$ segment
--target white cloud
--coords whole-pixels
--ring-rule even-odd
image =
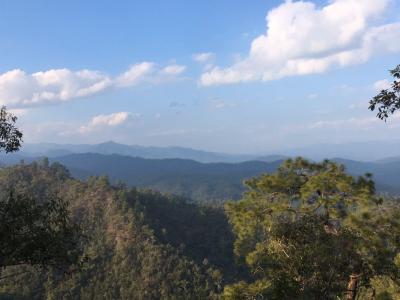
[[[307,98],[310,99],[315,99],[319,96],[318,95],[317,93],[312,93],[308,95]]]
[[[377,81],[373,84],[373,88],[377,91],[380,92],[382,90],[389,89],[391,86],[391,82],[389,80],[385,79]]]
[[[120,87],[126,87],[135,86],[142,83],[157,84],[168,82],[177,78],[177,76],[184,72],[186,70],[186,66],[174,64],[169,65],[163,68],[161,68],[154,63],[150,62],[143,62],[134,65],[130,67],[127,71],[122,74],[115,79],[115,86]]]
[[[161,131],[159,131],[152,133],[147,134],[147,137],[154,137],[173,136],[191,135],[196,134],[207,134],[212,133],[215,131],[212,129],[200,129],[190,128],[186,128],[184,129],[172,129]]]
[[[367,117],[353,117],[345,119],[329,120],[322,120],[311,123],[306,126],[306,129],[342,129],[346,130],[355,129],[368,130],[373,129],[380,128],[380,126],[387,126],[386,128],[392,129],[400,127],[400,113],[395,113],[391,118],[391,119],[386,122],[384,122],[375,116]]]
[[[89,123],[80,127],[79,132],[81,133],[85,133],[100,129],[103,129],[109,127],[115,127],[123,124],[126,123],[131,120],[136,119],[141,117],[141,115],[139,114],[133,114],[129,112],[116,112],[118,113],[114,113],[107,115],[100,115],[93,117]]]
[[[186,70],[186,67],[182,65],[170,65],[160,70],[160,74],[171,75],[178,75],[182,73]]]
[[[119,113],[115,113],[108,115],[99,115],[93,118],[91,122],[91,125],[96,126],[100,126],[104,125],[109,126],[115,126],[119,125],[123,123],[127,120],[130,115],[130,113],[126,112],[117,112]]]
[[[101,72],[89,70],[72,71],[68,69],[55,69],[29,74],[19,69],[11,70],[0,75],[0,105],[5,105],[14,108],[32,106],[41,104],[63,102],[70,101],[77,98],[93,96],[110,88],[121,88],[134,86],[143,83],[157,84],[165,82],[174,78],[185,70],[185,66],[175,65],[170,65],[162,68],[151,62],[142,62],[132,66],[126,71],[114,78]]]
[[[368,101],[359,101],[361,102],[356,102],[349,105],[349,109],[355,110],[360,109],[367,110],[367,109],[369,105]]]
[[[211,52],[205,52],[203,53],[198,53],[193,55],[193,59],[197,62],[202,63],[207,63],[214,60],[215,58],[215,54]]]
[[[115,84],[116,86],[125,87],[137,85],[139,83],[143,82],[144,78],[153,72],[155,68],[155,64],[150,62],[141,62],[143,63],[139,63],[132,66],[126,71],[120,75],[115,79]]]
[[[31,74],[26,74],[23,70],[16,69],[0,75],[0,103],[3,105],[15,105],[19,104],[26,105],[30,105],[44,102],[67,101],[74,98],[89,96],[98,93],[102,91],[111,85],[111,79],[107,76],[99,72],[86,70],[82,70],[77,72],[73,72],[67,69],[56,69],[43,72],[39,72]]]
[[[24,116],[28,114],[29,112],[29,110],[27,109],[9,109],[8,111],[12,114],[18,117]]]
[[[178,135],[184,135],[192,133],[192,129],[170,129],[172,130],[157,131],[156,133],[152,133],[148,134],[149,137],[166,136],[168,136],[173,135],[171,136]]]
[[[346,119],[332,120],[318,121],[313,123],[308,126],[309,129],[334,128],[336,129],[341,128],[356,128],[354,127],[360,128],[367,129],[371,126],[378,123],[382,122],[382,121],[375,117],[367,117],[365,118],[350,118]]]
[[[49,141],[54,140],[54,138],[63,138],[59,141],[62,141],[64,138],[76,133],[77,124],[73,122],[55,121],[47,121],[43,122],[31,122],[27,123],[23,122],[19,124],[24,134],[24,142],[34,142],[46,140]]]
[[[239,105],[236,103],[231,101],[217,100],[212,100],[211,103],[213,108],[216,109],[221,109],[237,107]]]
[[[325,72],[333,67],[341,67],[365,62],[373,55],[381,53],[400,51],[400,43],[393,42],[400,39],[400,23],[385,24],[377,26],[372,24],[388,9],[390,0],[332,0],[324,7],[319,8],[313,2],[295,1],[288,1],[268,12],[266,19],[267,23],[267,32],[253,40],[247,57],[227,68],[215,67],[211,70],[202,74],[199,82],[203,85],[216,85],[259,80],[264,81],[272,80],[295,75],[301,75]]]

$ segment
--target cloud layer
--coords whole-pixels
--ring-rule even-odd
[[[151,62],[141,62],[130,67],[128,70],[114,78],[106,74],[96,71],[88,70],[72,71],[68,69],[54,69],[46,71],[28,74],[22,70],[18,69],[13,70],[0,74],[0,105],[6,105],[12,107],[32,106],[42,104],[69,101],[76,98],[91,96],[102,92],[110,88],[118,88],[129,87],[144,83],[158,83],[169,80],[185,71],[185,66],[175,65],[171,65],[161,68]]]
[[[106,115],[98,115],[92,118],[89,123],[80,127],[79,132],[81,133],[85,133],[97,130],[111,127],[115,127],[126,123],[133,120],[141,117],[141,114],[133,114],[129,112],[119,112]]]
[[[380,92],[382,90],[389,89],[391,86],[391,82],[389,80],[385,79],[377,81],[373,84],[373,88],[378,92]]]
[[[207,63],[215,59],[215,54],[211,52],[205,52],[201,53],[197,53],[193,55],[193,59],[197,62],[200,63]]]
[[[400,51],[400,43],[394,42],[400,40],[400,23],[391,23],[375,25],[389,7],[390,0],[334,0],[320,9],[313,2],[294,1],[287,1],[269,12],[266,17],[267,25],[266,34],[258,37],[252,41],[250,51],[247,57],[227,68],[215,67],[201,75],[200,83],[206,86],[259,80],[264,81],[282,78],[287,76],[311,74],[324,72],[334,67],[341,67],[366,62],[371,56],[383,53]]]

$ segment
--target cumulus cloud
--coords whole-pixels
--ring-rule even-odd
[[[126,123],[134,119],[140,118],[142,116],[139,114],[133,114],[129,112],[116,112],[118,113],[114,113],[107,115],[100,115],[93,117],[89,123],[80,127],[79,132],[81,133],[85,133],[100,129],[108,128],[109,127],[115,127]]]
[[[400,38],[400,23],[394,23],[379,25],[374,25],[375,21],[384,14],[388,7],[390,0],[332,0],[325,7],[318,8],[313,2],[299,1],[288,1],[268,12],[266,19],[267,25],[266,34],[260,36],[253,40],[247,57],[226,68],[216,67],[202,74],[199,82],[203,85],[229,84],[256,80],[265,81],[296,75],[301,75],[325,72],[333,67],[342,67],[365,62],[375,54],[400,51],[400,43],[396,43]]]
[[[83,97],[88,97],[102,92],[110,88],[121,88],[134,86],[143,83],[159,83],[170,80],[184,71],[186,67],[177,65],[170,65],[162,68],[151,62],[141,62],[132,66],[127,70],[114,78],[101,72],[89,70],[72,71],[68,69],[53,69],[46,71],[29,74],[19,69],[11,70],[0,75],[0,105],[6,105],[12,107],[23,107],[49,103],[64,102]]]
[[[15,105],[19,104],[26,105],[30,105],[44,102],[67,101],[74,98],[88,96],[99,92],[109,87],[112,83],[111,79],[107,76],[99,72],[86,70],[75,72],[65,69],[58,69],[28,74],[21,70],[17,69],[0,75],[0,103],[3,105]]]
[[[385,79],[377,81],[373,84],[373,88],[377,91],[386,90],[384,89],[389,89],[391,86],[391,82],[389,80]]]
[[[143,63],[139,63],[132,66],[126,71],[120,75],[115,79],[115,85],[120,87],[124,87],[133,86],[143,82],[144,78],[153,72],[155,68],[155,64],[150,62],[141,62]]]
[[[202,63],[207,63],[214,60],[215,58],[215,54],[211,52],[205,52],[203,53],[198,53],[193,55],[193,59],[197,62]]]
[[[177,76],[181,74],[186,70],[186,66],[174,64],[169,65],[163,68],[161,68],[154,63],[150,62],[143,62],[134,65],[130,67],[127,71],[122,74],[115,79],[115,85],[119,87],[128,87],[133,86],[144,83],[157,84],[167,82],[177,78]]]
[[[186,67],[182,65],[178,65],[174,64],[176,65],[170,65],[160,70],[160,74],[173,75],[178,75],[184,72],[186,68]]]

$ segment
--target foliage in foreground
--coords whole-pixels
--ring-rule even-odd
[[[19,177],[26,175],[22,172],[17,174],[10,180],[1,180],[0,186],[0,268],[24,265],[28,265],[43,268],[51,267],[66,271],[79,262],[81,240],[82,236],[78,225],[70,219],[67,202],[46,186],[42,186],[33,192],[29,187],[20,185]],[[8,111],[3,105],[0,109],[0,151],[8,153],[18,151],[21,146],[23,135],[16,126],[17,117]],[[59,174],[57,164],[46,172],[51,177],[56,179],[60,176],[67,176],[63,173]],[[3,171],[2,177],[4,177],[7,171]]]
[[[376,109],[378,110],[377,116],[379,119],[386,120],[391,115],[400,110],[400,64],[397,67],[390,71],[390,73],[394,79],[389,88],[381,90],[379,94],[374,97],[369,103],[370,104],[369,109],[373,111]]]
[[[286,161],[276,173],[252,179],[247,182],[248,190],[240,202],[226,204],[226,210],[236,235],[235,252],[252,270],[253,280],[249,283],[242,281],[225,287],[224,294],[225,299],[336,299],[345,295],[351,299],[361,295],[367,296],[376,293],[388,293],[381,288],[386,284],[391,285],[394,295],[400,283],[400,271],[398,262],[400,257],[400,211],[398,205],[382,204],[383,200],[376,196],[374,184],[369,175],[356,179],[346,174],[343,167],[327,161],[320,164],[311,163],[300,158]]]

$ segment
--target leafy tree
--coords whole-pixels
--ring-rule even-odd
[[[79,255],[79,242],[80,235],[78,226],[71,222],[66,202],[56,196],[52,197],[48,197],[45,201],[40,201],[31,195],[9,192],[0,196],[0,242],[2,246],[0,250],[0,267],[14,266],[24,264],[39,266],[52,267],[67,269],[73,264],[77,262]]]
[[[24,264],[46,267],[52,266],[64,269],[77,262],[80,236],[79,226],[71,221],[69,216],[68,203],[53,193],[40,193],[25,190],[16,184],[18,178],[25,175],[21,173],[10,176],[1,184],[0,195],[0,268]],[[18,151],[21,146],[22,134],[15,125],[17,117],[12,114],[3,106],[0,110],[0,149],[7,153]],[[60,173],[60,166],[55,165],[52,170]]]
[[[400,247],[399,235],[400,231],[400,210],[395,207],[389,209],[382,204],[382,199],[376,196],[374,184],[369,175],[356,179],[346,173],[344,167],[328,161],[315,164],[299,158],[285,161],[277,172],[252,179],[246,182],[248,190],[240,202],[226,204],[226,211],[236,236],[235,252],[250,268],[253,274],[253,281],[249,283],[242,281],[226,287],[223,296],[228,299],[256,299],[261,296],[270,299],[333,299],[346,293],[349,299],[354,299],[361,287],[371,287],[371,280],[377,276],[388,276],[398,283],[399,270],[395,263]]]
[[[17,151],[21,146],[22,138],[23,134],[16,128],[15,124],[17,120],[16,116],[8,112],[5,106],[2,106],[0,110],[0,151],[3,150],[7,153]]]
[[[378,110],[377,117],[383,120],[385,120],[392,114],[400,109],[400,64],[394,69],[389,71],[395,79],[391,85],[390,89],[384,89],[370,101],[369,109],[373,111],[377,108]]]

